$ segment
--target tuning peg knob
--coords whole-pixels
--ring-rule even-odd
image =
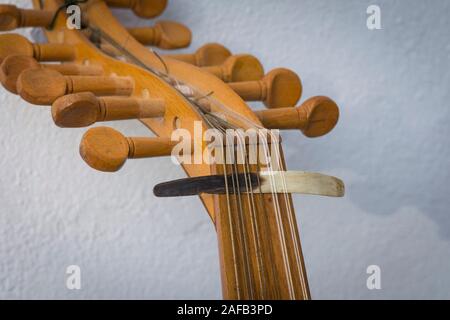
[[[70,61],[75,59],[75,51],[72,45],[60,44],[51,43],[45,44],[36,44],[32,43],[26,38],[17,34],[2,34],[0,37],[0,63],[9,55],[23,55],[33,57],[39,61]]]
[[[56,100],[52,106],[52,116],[56,125],[60,127],[68,127],[72,128],[89,126],[96,122],[118,120],[151,118],[164,116],[165,106],[164,100],[160,99],[141,99],[129,97],[96,97],[92,92],[83,92],[64,96]]]
[[[82,92],[91,92],[97,95],[103,96],[120,95],[127,96],[132,94],[134,87],[134,82],[131,78],[125,77],[111,77],[89,76],[63,76],[57,71],[46,69],[30,69],[22,72],[19,77],[17,83],[17,89],[21,97],[25,100],[33,104],[42,105],[50,105],[58,98],[68,94]]]
[[[155,46],[162,49],[176,49],[188,47],[190,45],[192,38],[192,33],[185,25],[171,21],[159,21],[152,27],[132,28],[128,29],[129,33],[138,41],[144,45]]]
[[[94,169],[106,172],[113,172],[117,171],[121,168],[128,158],[146,158],[153,157],[170,156],[174,143],[168,138],[126,137],[119,132],[109,127],[96,127],[88,130],[83,137],[80,146],[80,153],[85,162]]]
[[[8,31],[23,27],[47,27],[51,23],[54,13],[50,11],[42,10],[36,10],[22,9],[18,8],[14,5],[0,5],[0,31]]]
[[[300,78],[293,72],[287,69],[279,68],[271,71],[262,79],[259,81],[255,81],[237,82],[229,83],[230,87],[246,101],[262,101],[269,108],[275,108],[292,107],[297,103],[301,96],[302,90],[302,86]]]
[[[128,8],[132,9],[135,14],[140,17],[145,18],[153,18],[160,15],[165,9],[167,5],[167,0],[106,0],[107,4],[113,7]]]
[[[317,96],[309,99],[300,106],[295,108],[282,108],[256,111],[256,114],[259,118],[264,126],[269,129],[300,129],[306,137],[317,137],[322,136],[328,133],[334,128],[338,121],[339,117],[339,109],[334,101],[327,97],[321,96]]]
[[[85,75],[94,76],[103,74],[103,67],[96,65],[91,65],[87,66],[72,63],[58,64],[40,64],[33,58],[28,56],[14,55],[10,55],[4,59],[0,66],[0,81],[6,89],[13,93],[17,94],[17,80],[19,76],[24,70],[31,69],[39,69],[44,68],[54,70],[64,75]]]
[[[232,54],[228,49],[221,45],[216,43],[210,43],[201,47],[193,54],[186,54],[166,55],[167,57],[182,61],[199,67],[203,67],[219,65],[225,62],[226,59],[232,55]]]
[[[260,80],[264,75],[264,69],[258,59],[253,56],[244,54],[229,57],[223,64],[219,66],[215,66],[203,67],[203,70],[213,74],[219,78],[226,82],[234,82],[251,81]]]

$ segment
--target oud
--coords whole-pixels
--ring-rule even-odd
[[[34,105],[50,107],[54,123],[60,127],[87,127],[102,121],[140,120],[150,131],[146,137],[128,137],[113,128],[98,126],[87,130],[80,144],[80,154],[90,167],[107,172],[113,172],[123,168],[127,159],[171,156],[177,141],[172,140],[174,131],[181,130],[190,133],[196,148],[203,152],[209,147],[205,140],[195,138],[195,127],[199,125],[203,131],[214,130],[220,138],[228,130],[253,130],[258,133],[266,129],[299,130],[308,138],[325,135],[335,127],[339,116],[338,106],[331,99],[323,96],[312,97],[297,106],[302,94],[302,86],[299,76],[290,70],[281,68],[266,72],[257,58],[249,54],[234,54],[220,44],[207,44],[191,54],[158,55],[156,48],[175,49],[189,46],[192,34],[186,26],[170,21],[159,21],[149,27],[126,29],[114,17],[108,7],[130,8],[139,17],[152,18],[161,14],[167,5],[166,0],[96,0],[80,1],[32,0],[34,8],[25,10],[12,5],[0,5],[0,31],[9,31],[24,27],[41,27],[48,39],[48,43],[33,43],[18,34],[8,33],[0,34],[0,80],[6,89]],[[280,139],[270,133],[267,139],[257,140],[258,158],[270,157],[270,161],[252,163],[248,161],[251,142],[238,134],[230,141],[220,140],[215,151],[223,155],[240,154],[240,161],[228,162],[194,162],[182,164],[187,175],[186,179],[164,182],[154,187],[154,195],[168,197],[199,196],[217,232],[223,295],[224,299],[311,299],[291,194],[298,193],[332,196],[344,196],[343,182],[331,176],[286,169]],[[67,29],[65,7],[74,3],[80,6],[82,26],[80,30]],[[261,101],[268,109],[253,112],[247,101]]]

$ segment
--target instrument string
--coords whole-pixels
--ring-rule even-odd
[[[276,222],[278,232],[279,236],[282,255],[283,260],[283,264],[285,268],[286,278],[287,283],[289,292],[291,299],[295,299],[295,292],[293,286],[291,269],[290,262],[288,258],[288,252],[286,240],[286,236],[284,231],[283,222],[281,215],[281,211],[278,196],[273,175],[269,174],[269,179],[271,187],[272,193],[271,193],[274,206]],[[267,165],[267,172],[272,173],[273,171],[271,158],[275,155],[269,153],[269,143],[266,136],[262,133],[260,133],[260,139],[262,143],[263,151],[265,157],[265,161]],[[278,139],[270,142],[273,144],[279,143]]]
[[[250,167],[248,161],[248,156],[245,138],[240,130],[237,130],[237,139],[238,137],[237,147],[241,149],[240,154],[242,158],[242,161],[245,180],[246,191],[248,206],[250,209],[250,222],[252,230],[253,240],[253,245],[254,247],[257,265],[257,272],[259,280],[261,299],[264,299],[264,294],[266,286],[264,274],[259,233],[258,229],[258,225],[256,217],[256,209],[254,200],[253,187],[251,186]]]
[[[293,244],[294,248],[294,253],[297,266],[298,274],[300,278],[301,289],[302,291],[303,297],[309,299],[309,291],[306,286],[305,272],[303,268],[301,257],[299,244],[298,240],[296,236],[296,227],[291,204],[291,199],[287,191],[287,184],[285,175],[281,173],[282,194],[285,203],[287,214],[289,230],[291,235],[291,240]],[[280,146],[281,145],[277,144],[273,151],[276,155],[275,159],[279,160],[278,161],[277,166],[281,172],[285,172],[285,167],[282,159],[280,150]],[[276,138],[273,132],[270,131],[271,139],[276,139]]]
[[[272,239],[272,233],[268,219],[269,217],[266,205],[265,206],[264,195],[261,189],[262,182],[258,173],[257,178],[259,194],[254,194],[254,198],[256,195],[258,198],[260,207],[263,208],[263,213],[261,217],[262,226],[264,231],[268,237],[268,239]],[[268,260],[273,261],[274,259],[274,255],[273,250],[269,250],[264,254],[268,255]],[[272,274],[276,275],[276,270],[275,263],[271,263],[270,266]],[[280,294],[278,286],[274,286],[275,290],[275,297],[280,297]],[[261,172],[262,168],[261,167],[260,161],[257,161],[257,172]]]
[[[93,32],[99,32],[101,38],[105,40],[118,49],[130,60],[135,64],[153,73],[171,86],[183,96],[194,107],[209,126],[215,128],[221,128],[223,134],[225,129],[222,125],[225,123],[230,127],[229,122],[219,118],[211,110],[207,111],[197,102],[199,98],[207,100],[216,110],[221,112],[231,119],[237,120],[245,124],[249,127],[261,129],[261,126],[246,118],[220,103],[212,95],[212,93],[204,94],[191,86],[177,80],[169,75],[169,70],[164,60],[154,51],[152,51],[163,65],[165,72],[161,72],[151,68],[106,34],[95,28],[88,26]],[[246,270],[245,272],[247,279],[246,283],[250,284],[250,269],[247,254],[248,247],[246,238],[241,231],[244,229],[243,220],[243,210],[241,200],[241,191],[239,187],[238,172],[236,163],[231,169],[233,179],[232,181],[231,192],[227,179],[227,167],[224,161],[223,169],[226,186],[227,208],[231,238],[231,242],[233,259],[236,263],[237,256],[232,219],[231,199],[230,194],[234,195],[234,203],[238,210],[239,219],[238,232],[242,241],[245,251],[241,254],[245,261]],[[283,261],[286,271],[290,296],[294,296],[290,266],[287,256],[286,239],[282,225],[283,223],[280,214],[280,206],[278,198],[273,191],[274,204],[278,231],[282,248]],[[254,196],[246,178],[246,187],[248,195],[251,199],[250,209],[252,216],[252,229],[257,230],[257,222],[254,215],[255,209],[254,200]],[[262,285],[262,263],[261,261],[259,233],[254,232],[257,251],[258,269],[260,273],[260,285]],[[237,267],[235,264],[234,274],[237,288],[240,286]],[[264,146],[266,159],[268,155],[268,144],[266,141]],[[302,281],[302,288],[303,292],[307,292],[304,282]],[[275,191],[273,177],[270,182],[273,190]],[[292,214],[288,214],[290,223],[292,225]],[[274,172],[269,161],[268,170]],[[265,211],[265,204],[261,195],[262,206]],[[289,212],[292,211],[290,206],[286,206]],[[301,261],[299,254],[296,260]],[[297,248],[297,240],[293,243]],[[253,295],[252,288],[248,291]],[[249,166],[246,173],[250,173]],[[303,272],[300,272],[302,278],[303,280]],[[298,248],[294,251],[298,254]],[[290,224],[291,231],[293,230]],[[301,262],[299,266],[301,269]]]
[[[254,298],[254,288],[252,284],[251,269],[248,254],[249,250],[247,237],[245,231],[245,222],[244,213],[241,196],[242,192],[241,191],[239,173],[238,167],[236,162],[237,156],[237,151],[233,140],[231,143],[227,140],[225,123],[219,118],[213,116],[210,120],[213,119],[214,127],[220,130],[225,137],[225,144],[227,152],[232,154],[233,164],[231,165],[233,193],[234,202],[237,214],[238,225],[237,226],[238,235],[241,240],[242,245],[241,248],[241,254],[244,264],[244,274],[250,298]],[[223,178],[227,180],[227,175]],[[226,163],[224,160],[224,164],[226,167]]]

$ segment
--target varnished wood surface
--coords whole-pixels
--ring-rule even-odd
[[[128,158],[167,155],[171,148],[168,140],[175,125],[193,132],[193,121],[204,120],[190,103],[167,83],[142,67],[146,66],[163,73],[167,72],[173,77],[194,87],[205,94],[211,93],[211,98],[219,101],[250,122],[234,122],[240,127],[247,128],[250,124],[261,125],[260,120],[237,93],[219,78],[195,66],[208,64],[208,59],[204,57],[202,62],[197,55],[186,58],[190,64],[164,56],[164,63],[132,37],[111,14],[103,1],[91,0],[84,7],[89,17],[89,22],[132,54],[142,66],[138,66],[114,60],[100,52],[79,32],[66,29],[63,14],[59,17],[54,31],[46,31],[49,41],[55,46],[66,46],[62,49],[70,48],[70,60],[78,63],[99,65],[104,71],[104,76],[116,79],[131,78],[132,87],[122,85],[118,87],[127,87],[129,91],[121,93],[124,97],[159,99],[164,100],[165,110],[162,119],[146,119],[141,121],[160,137],[128,138],[119,132],[100,127],[88,130],[81,145],[81,155],[94,168],[106,171],[117,171]],[[258,194],[249,199],[247,195],[201,195],[202,199],[217,229],[224,299],[309,299],[309,292],[292,201],[289,195],[270,195]],[[225,173],[233,168],[203,164],[183,166],[189,176],[196,176]],[[67,55],[55,57],[56,50],[40,50],[40,46],[32,46],[26,53],[40,61],[42,57],[60,60],[69,58]],[[55,10],[61,3],[56,0],[45,0],[45,10]],[[59,99],[62,89],[58,89],[46,103]],[[130,6],[130,1],[110,0],[116,5]],[[135,13],[144,15],[141,7],[133,5]],[[48,81],[53,82],[56,75],[48,75],[49,71],[41,70],[46,72]],[[34,0],[34,4],[38,9],[39,1]],[[39,92],[33,92],[27,96],[35,96]],[[30,89],[18,91],[30,93]],[[58,80],[66,81],[65,75]],[[83,90],[91,91],[86,85]],[[261,168],[251,167],[255,171]],[[62,95],[70,93],[65,90]]]
[[[334,101],[327,97],[317,96],[307,100],[298,107],[294,108],[277,108],[257,111],[255,112],[266,128],[271,129],[293,129],[300,130],[309,138],[322,136],[330,132],[337,124],[339,117],[339,109]]]

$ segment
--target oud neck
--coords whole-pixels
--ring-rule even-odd
[[[223,295],[225,299],[264,300],[301,300],[310,298],[307,276],[304,263],[296,220],[290,194],[244,194],[215,195],[215,220],[218,238]]]

